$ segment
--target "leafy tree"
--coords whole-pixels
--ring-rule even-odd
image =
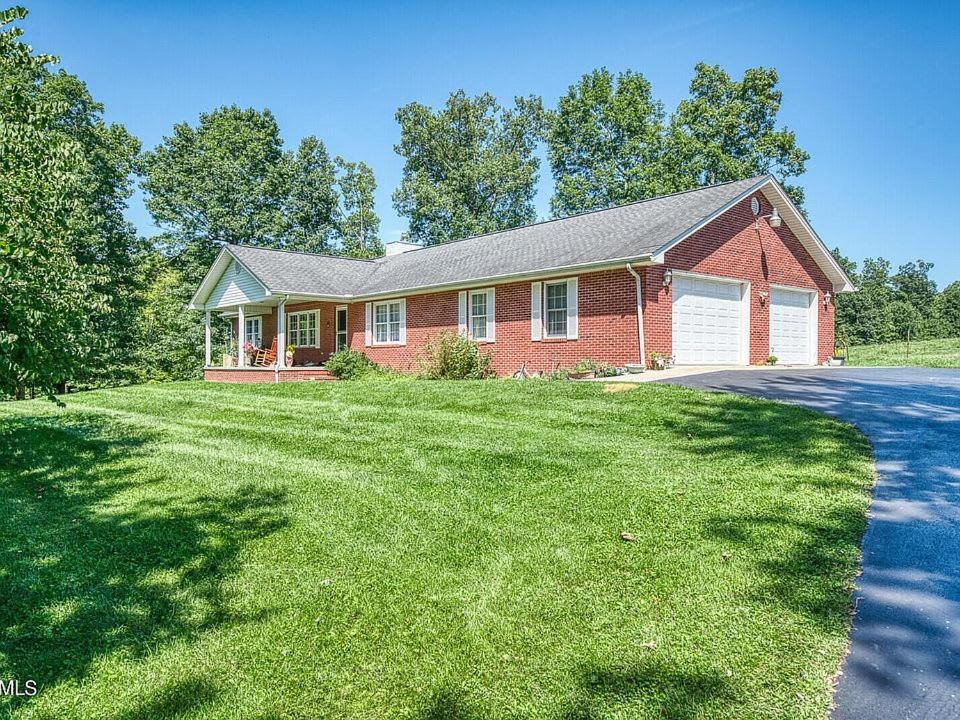
[[[937,291],[936,283],[929,277],[929,273],[935,264],[921,260],[901,264],[896,274],[892,276],[891,283],[895,299],[901,301],[909,303],[920,312],[924,319],[928,319],[932,315]]]
[[[776,129],[777,117],[782,99],[776,70],[759,67],[746,70],[742,80],[736,82],[721,67],[698,63],[690,87],[690,97],[681,101],[670,121],[664,165],[665,180],[675,191],[768,173],[774,174],[794,201],[801,207],[803,199],[803,189],[786,181],[803,173],[809,154],[797,145],[794,132],[786,128]]]
[[[169,253],[186,253],[194,269],[187,276],[197,280],[219,251],[218,242],[272,246],[280,245],[288,226],[288,219],[284,211],[290,196],[289,187],[290,172],[283,159],[282,142],[275,118],[269,110],[259,111],[231,106],[201,114],[197,128],[180,122],[155,150],[145,153],[143,163],[145,202],[155,221],[164,231]]]
[[[545,116],[540,99],[534,97],[516,98],[513,109],[503,109],[488,92],[473,98],[461,90],[451,94],[442,109],[437,111],[416,102],[401,107],[396,115],[402,135],[395,149],[405,160],[402,183],[392,197],[397,211],[410,219],[410,232],[413,240],[429,244],[515,227],[535,219],[534,198],[539,162],[534,153],[537,142],[545,132]]]
[[[924,318],[917,308],[907,301],[894,299],[883,308],[884,320],[884,326],[889,334],[884,340],[889,341],[921,338],[924,325]]]
[[[629,70],[615,76],[604,67],[583,76],[559,101],[557,109],[552,115],[547,137],[550,163],[556,185],[550,208],[557,217],[644,199],[661,194],[665,191],[661,163],[664,140],[664,113],[662,105],[653,98],[650,83],[640,74]]]
[[[43,73],[37,90],[38,97],[61,108],[53,131],[78,142],[81,152],[81,179],[69,248],[78,265],[92,279],[90,291],[109,300],[87,315],[93,341],[82,370],[72,380],[95,384],[112,383],[133,378],[133,325],[139,311],[136,298],[136,258],[142,244],[133,227],[123,216],[133,189],[132,175],[140,149],[140,142],[121,125],[105,123],[102,118],[103,106],[92,98],[85,84],[76,77],[61,71],[55,74]]]
[[[938,296],[935,302],[935,316],[938,321],[938,330],[937,335],[943,337],[960,337],[960,281],[955,281],[947,286]]]
[[[299,250],[322,253],[330,252],[336,239],[336,230],[339,219],[336,167],[322,142],[313,135],[302,140],[295,155],[284,156],[280,162],[286,165],[290,174],[289,197],[286,210],[288,230],[285,245]]]
[[[339,230],[342,252],[353,257],[377,257],[383,255],[384,249],[379,237],[380,220],[375,211],[374,202],[374,193],[377,187],[375,177],[371,168],[363,162],[348,162],[338,156],[335,161],[339,174],[338,181],[344,209],[340,214]]]
[[[87,317],[102,310],[106,299],[94,288],[94,279],[77,261],[72,252],[85,221],[85,171],[82,145],[60,129],[66,107],[40,91],[41,82],[49,76],[48,66],[56,59],[47,55],[33,55],[30,47],[19,40],[23,30],[9,25],[27,16],[23,7],[0,11],[0,221],[0,394],[22,397],[28,387],[50,394],[79,370],[90,349],[93,337]]]

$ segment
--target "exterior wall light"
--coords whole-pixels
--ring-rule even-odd
[[[829,305],[832,298],[832,294],[829,291],[824,295],[823,300],[824,308],[826,309]]]
[[[664,287],[667,288],[671,285],[673,277],[672,271],[668,269],[664,271],[663,278],[662,282]]]
[[[751,200],[751,210],[756,218],[755,226],[759,231],[759,221],[761,217],[769,220],[769,223],[772,228],[779,228],[782,223],[782,219],[777,208],[773,207],[771,214],[762,216],[760,214],[761,207],[758,199],[755,195]]]
[[[761,306],[765,306],[769,293],[765,291],[761,291],[759,294],[759,301]]]

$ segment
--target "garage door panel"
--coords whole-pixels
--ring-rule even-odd
[[[807,364],[811,362],[813,337],[811,331],[812,319],[811,296],[810,292],[771,288],[770,325],[770,353],[777,357],[779,363],[788,364]]]
[[[673,289],[673,350],[677,364],[735,364],[740,362],[741,334],[741,285],[736,282],[726,282],[700,278],[682,276],[674,278]]]

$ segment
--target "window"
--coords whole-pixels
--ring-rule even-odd
[[[249,318],[245,318],[245,338],[246,342],[250,343],[257,348],[261,347],[261,317],[251,317]]]
[[[390,301],[381,303],[374,303],[373,309],[374,321],[374,343],[401,343],[401,335],[402,301]]]
[[[470,293],[470,334],[473,339],[478,340],[488,340],[492,339],[488,323],[492,302],[492,291],[479,291]]]
[[[343,349],[347,346],[347,306],[338,306],[336,309],[336,328],[335,351],[339,351]]]
[[[545,288],[546,309],[545,326],[547,337],[567,337],[568,300],[567,293],[567,281],[562,282],[546,283]]]
[[[293,313],[288,316],[288,343],[292,344],[298,347],[315,347],[317,344],[317,314],[314,310],[310,312]]]

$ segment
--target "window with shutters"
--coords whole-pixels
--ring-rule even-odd
[[[557,282],[545,283],[545,321],[544,325],[546,338],[567,337],[568,299],[567,294],[567,280]]]
[[[493,290],[489,289],[469,291],[468,316],[469,334],[472,339],[482,341],[493,341]]]

